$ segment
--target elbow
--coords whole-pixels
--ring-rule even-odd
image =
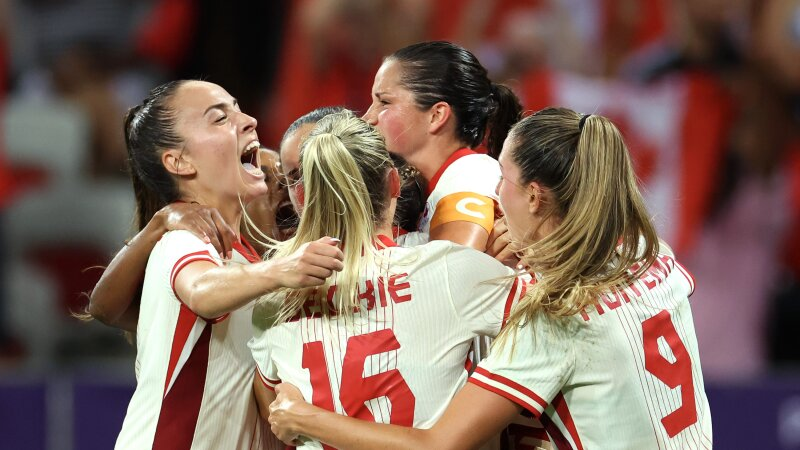
[[[102,307],[94,296],[90,294],[89,303],[87,307],[86,306],[85,313],[88,314],[92,318],[101,322],[107,325],[114,325],[114,321],[108,311]]]
[[[189,309],[197,315],[205,319],[212,320],[221,316],[226,312],[213,307],[213,302],[209,301],[208,297],[200,287],[193,285],[191,291],[190,295],[188,295],[186,301],[184,302]]]

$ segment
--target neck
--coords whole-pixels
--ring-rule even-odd
[[[223,220],[234,230],[237,238],[240,238],[240,229],[242,217],[242,208],[238,200],[226,201],[220,198],[210,195],[199,195],[191,193],[184,193],[180,198],[187,203],[196,203],[203,206],[217,209]]]
[[[467,146],[464,143],[452,138],[434,138],[429,143],[419,150],[415,152],[407,158],[408,163],[415,167],[422,175],[429,182],[445,162],[454,152]]]

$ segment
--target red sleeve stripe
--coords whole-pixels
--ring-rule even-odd
[[[507,399],[529,411],[538,419],[542,413],[532,404],[519,397],[515,396],[511,393],[486,383],[479,379],[473,374],[468,380],[468,382],[498,395]]]
[[[559,392],[554,398],[552,404],[555,410],[575,444],[577,450],[583,450],[583,446],[575,424],[563,393]]]
[[[201,261],[207,261],[219,265],[210,254],[208,251],[205,250],[188,254],[178,259],[173,268],[170,275],[170,284],[175,295],[178,299],[182,301],[175,290],[175,280],[180,271],[188,265],[194,262]]]
[[[690,291],[689,296],[691,296],[695,289],[695,280],[689,271],[676,260],[675,261],[675,265],[678,269],[684,276],[687,280],[690,286]]]
[[[491,373],[482,367],[478,366],[472,376],[472,377],[505,391],[510,391],[511,394],[526,400],[526,403],[531,404],[536,403],[541,406],[540,411],[545,409],[548,403],[538,395],[531,390],[511,380],[500,375]]]
[[[261,380],[263,385],[268,389],[274,392],[277,385],[281,383],[281,380],[273,380],[263,375],[259,368],[257,367],[256,369],[259,375],[260,380]]]
[[[518,277],[514,281],[507,298],[504,309],[503,317],[501,325],[501,329],[505,326],[508,319],[510,315],[511,310],[515,300],[518,287],[521,281]]]

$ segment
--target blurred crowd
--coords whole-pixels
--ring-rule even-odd
[[[0,297],[0,356],[3,365],[32,364],[42,368],[90,355],[132,354],[124,340],[113,330],[75,320],[69,312],[80,311],[100,271],[83,269],[105,264],[130,234],[134,205],[126,176],[122,115],[152,87],[171,78],[201,78],[220,84],[239,99],[242,110],[258,118],[261,143],[276,149],[286,127],[296,118],[321,105],[341,105],[363,112],[370,103],[370,88],[383,56],[407,44],[425,40],[450,40],[471,49],[489,70],[491,79],[512,86],[528,111],[555,104],[610,117],[624,132],[659,230],[698,280],[692,302],[704,373],[709,380],[743,380],[791,368],[800,362],[800,330],[792,320],[800,306],[800,0],[291,0],[262,2],[193,0],[0,0],[0,243],[4,252],[0,269],[5,274]]]

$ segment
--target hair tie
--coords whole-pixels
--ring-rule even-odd
[[[593,114],[584,114],[586,115],[582,115],[578,125],[579,127],[579,131],[582,132],[586,119],[592,115]]]

